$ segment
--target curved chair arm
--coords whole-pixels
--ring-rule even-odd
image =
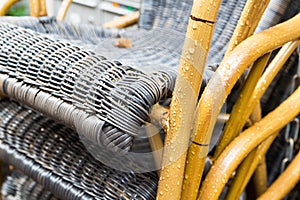
[[[21,0],[2,0],[0,3],[0,16],[4,16],[10,7],[16,3],[20,1]]]

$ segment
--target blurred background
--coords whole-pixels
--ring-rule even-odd
[[[117,17],[135,12],[139,9],[141,0],[73,0],[73,2],[68,10],[67,15],[65,20],[74,23],[79,23],[99,25],[112,20]],[[29,0],[22,0],[13,6],[9,10],[6,15],[11,16],[25,16],[29,15]],[[55,16],[62,1],[63,0],[47,0],[47,11],[49,16]]]

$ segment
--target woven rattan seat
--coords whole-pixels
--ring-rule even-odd
[[[7,163],[13,165],[16,169],[20,170],[36,181],[50,191],[57,197],[63,199],[116,199],[119,197],[127,198],[150,199],[155,199],[155,193],[157,185],[157,176],[154,172],[141,174],[135,174],[131,172],[125,173],[110,168],[102,164],[96,160],[88,153],[75,132],[64,126],[56,123],[52,120],[25,108],[16,103],[5,100],[1,100],[1,140],[6,141],[1,144],[1,158]]]

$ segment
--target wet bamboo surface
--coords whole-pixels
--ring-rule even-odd
[[[198,141],[194,140],[189,149],[189,152],[187,157],[187,161],[185,175],[185,182],[189,183],[183,186],[183,192],[188,188],[187,192],[194,194],[192,195],[186,196],[190,199],[195,199],[197,195],[196,191],[199,187],[205,163],[205,158],[208,152],[208,147],[211,136],[211,133],[205,134],[206,133],[204,130],[204,137]],[[229,54],[238,44],[249,36],[252,35],[261,17],[269,2],[269,0],[260,1],[247,1],[245,8],[244,8],[237,26],[230,41],[229,47],[226,54]],[[206,120],[210,123],[211,128],[210,132],[212,132],[214,124],[216,119],[212,119],[213,116],[209,112],[209,110],[202,109],[199,105],[202,102],[199,102],[198,106],[197,113],[198,114],[204,112],[206,116]],[[197,137],[199,129],[197,127],[200,124],[196,124],[196,127],[194,128],[193,135]],[[196,123],[199,122],[199,115],[196,116]],[[205,104],[209,105],[214,102],[206,102]],[[220,94],[224,93],[224,89],[221,89]]]
[[[207,0],[196,0],[193,5],[188,26],[177,78],[173,94],[172,102],[170,108],[170,121],[169,119],[170,128],[166,136],[163,157],[161,174],[158,188],[157,199],[180,199],[183,180],[186,157],[194,115],[202,80],[202,75],[204,71],[206,60],[212,37],[215,20],[220,6],[221,0],[205,1]],[[188,199],[192,195],[198,194],[197,193],[198,188],[194,188],[192,193],[186,190],[183,193],[182,199]],[[190,186],[183,188],[191,189]],[[185,184],[190,185],[187,181]]]
[[[1,0],[0,7],[0,16],[4,16],[10,7],[16,3],[20,1],[21,0]]]
[[[299,114],[300,110],[299,97],[300,99],[300,87],[299,86],[295,92],[292,95],[273,111],[266,116],[260,121],[245,131],[234,140],[224,151],[212,167],[205,180],[201,188],[199,199],[209,199],[213,200],[218,198],[230,176],[247,155],[258,145],[272,135],[276,133]]]
[[[270,1],[271,0],[265,0],[261,1],[257,0],[255,1],[247,1],[235,30],[224,57],[225,57],[239,44],[244,40],[254,33],[255,29],[257,26],[262,16]],[[214,159],[216,159],[224,149],[236,135],[240,131],[242,127],[238,126],[233,123],[239,123],[235,120],[241,117],[239,111],[243,105],[247,104],[247,99],[246,94],[249,94],[255,85],[257,79],[264,68],[270,56],[269,52],[263,59],[259,59],[256,63],[254,63],[255,70],[250,70],[254,73],[250,85],[246,83],[242,93],[231,114],[229,121],[226,125],[224,132],[222,136],[214,154]],[[234,133],[233,127],[236,128]],[[244,123],[240,125],[244,126]]]
[[[289,165],[286,170],[282,173],[276,181],[272,183],[272,184],[266,191],[266,192],[261,195],[258,199],[259,200],[268,200],[270,199],[275,200],[284,198],[294,187],[299,181],[300,179],[300,152],[298,152],[298,153],[291,163]]]
[[[197,118],[197,123],[194,131],[196,134],[194,138],[195,143],[201,144],[198,148],[190,149],[189,158],[187,166],[192,173],[199,175],[202,170],[199,171],[204,162],[203,156],[205,157],[207,153],[207,147],[209,143],[214,125],[215,125],[216,119],[227,96],[240,76],[248,66],[264,54],[273,50],[281,46],[287,42],[298,38],[300,31],[300,24],[296,21],[300,21],[300,13],[293,18],[283,23],[250,37],[245,40],[232,51],[220,65],[214,76],[212,78],[205,89],[198,105],[197,112],[201,113]]]
[[[292,41],[294,42],[289,42],[282,47],[281,49],[269,65],[267,69],[258,83],[252,95],[247,98],[250,99],[247,104],[248,107],[240,108],[243,114],[238,120],[241,124],[248,118],[255,106],[257,106],[260,99],[279,71],[287,60],[297,47],[300,41]],[[275,136],[272,136],[264,142],[245,159],[239,168],[242,172],[238,172],[233,182],[229,191],[228,198],[237,198],[243,191],[259,163],[264,160],[265,154],[271,145],[275,138]],[[255,185],[261,185],[258,194],[260,194],[266,187],[266,177],[255,176],[254,179]],[[257,174],[260,174],[266,176],[265,172],[261,171],[257,171]],[[260,164],[265,165],[265,162]],[[263,168],[259,168],[259,170]]]
[[[248,106],[251,101],[251,96],[256,86],[258,81],[261,76],[270,57],[270,53],[267,54],[258,59],[254,64],[248,76],[240,95],[231,112],[231,116],[225,126],[222,136],[218,145],[216,148],[214,155],[214,160],[216,160],[223,151],[228,144],[238,135],[244,126],[252,111]]]
[[[225,57],[239,44],[245,39],[253,34],[262,16],[270,1],[271,0],[248,0],[244,8],[236,28],[231,39],[224,57]]]

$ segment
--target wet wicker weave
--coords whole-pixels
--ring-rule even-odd
[[[14,26],[3,24],[0,27],[1,38],[0,61],[3,77],[8,76],[2,80],[3,85],[2,92],[54,118],[71,127],[87,137],[90,141],[94,141],[100,145],[110,146],[112,148],[118,147],[115,151],[127,151],[131,148],[133,137],[137,135],[140,127],[147,119],[152,105],[170,96],[174,85],[176,72],[168,70],[146,74],[136,69],[125,66],[118,62],[110,61],[91,52],[65,42],[56,41],[27,30]]]
[[[157,184],[157,176],[155,172],[150,173],[136,174],[132,172],[125,173],[109,168],[93,158],[87,151],[76,133],[62,125],[56,123],[52,120],[19,105],[18,103],[7,100],[1,100],[0,107],[0,137],[3,142],[0,145],[0,154],[1,158],[4,162],[14,166],[17,169],[23,172],[45,188],[50,191],[57,197],[63,199],[155,199]]]
[[[44,189],[45,188],[41,185],[36,183],[36,182],[24,175],[19,172],[14,172],[12,175],[8,176],[6,180],[3,184],[1,194],[2,192],[2,199],[5,200],[25,199],[28,200],[57,200],[57,198],[53,196],[54,195],[50,192]]]

